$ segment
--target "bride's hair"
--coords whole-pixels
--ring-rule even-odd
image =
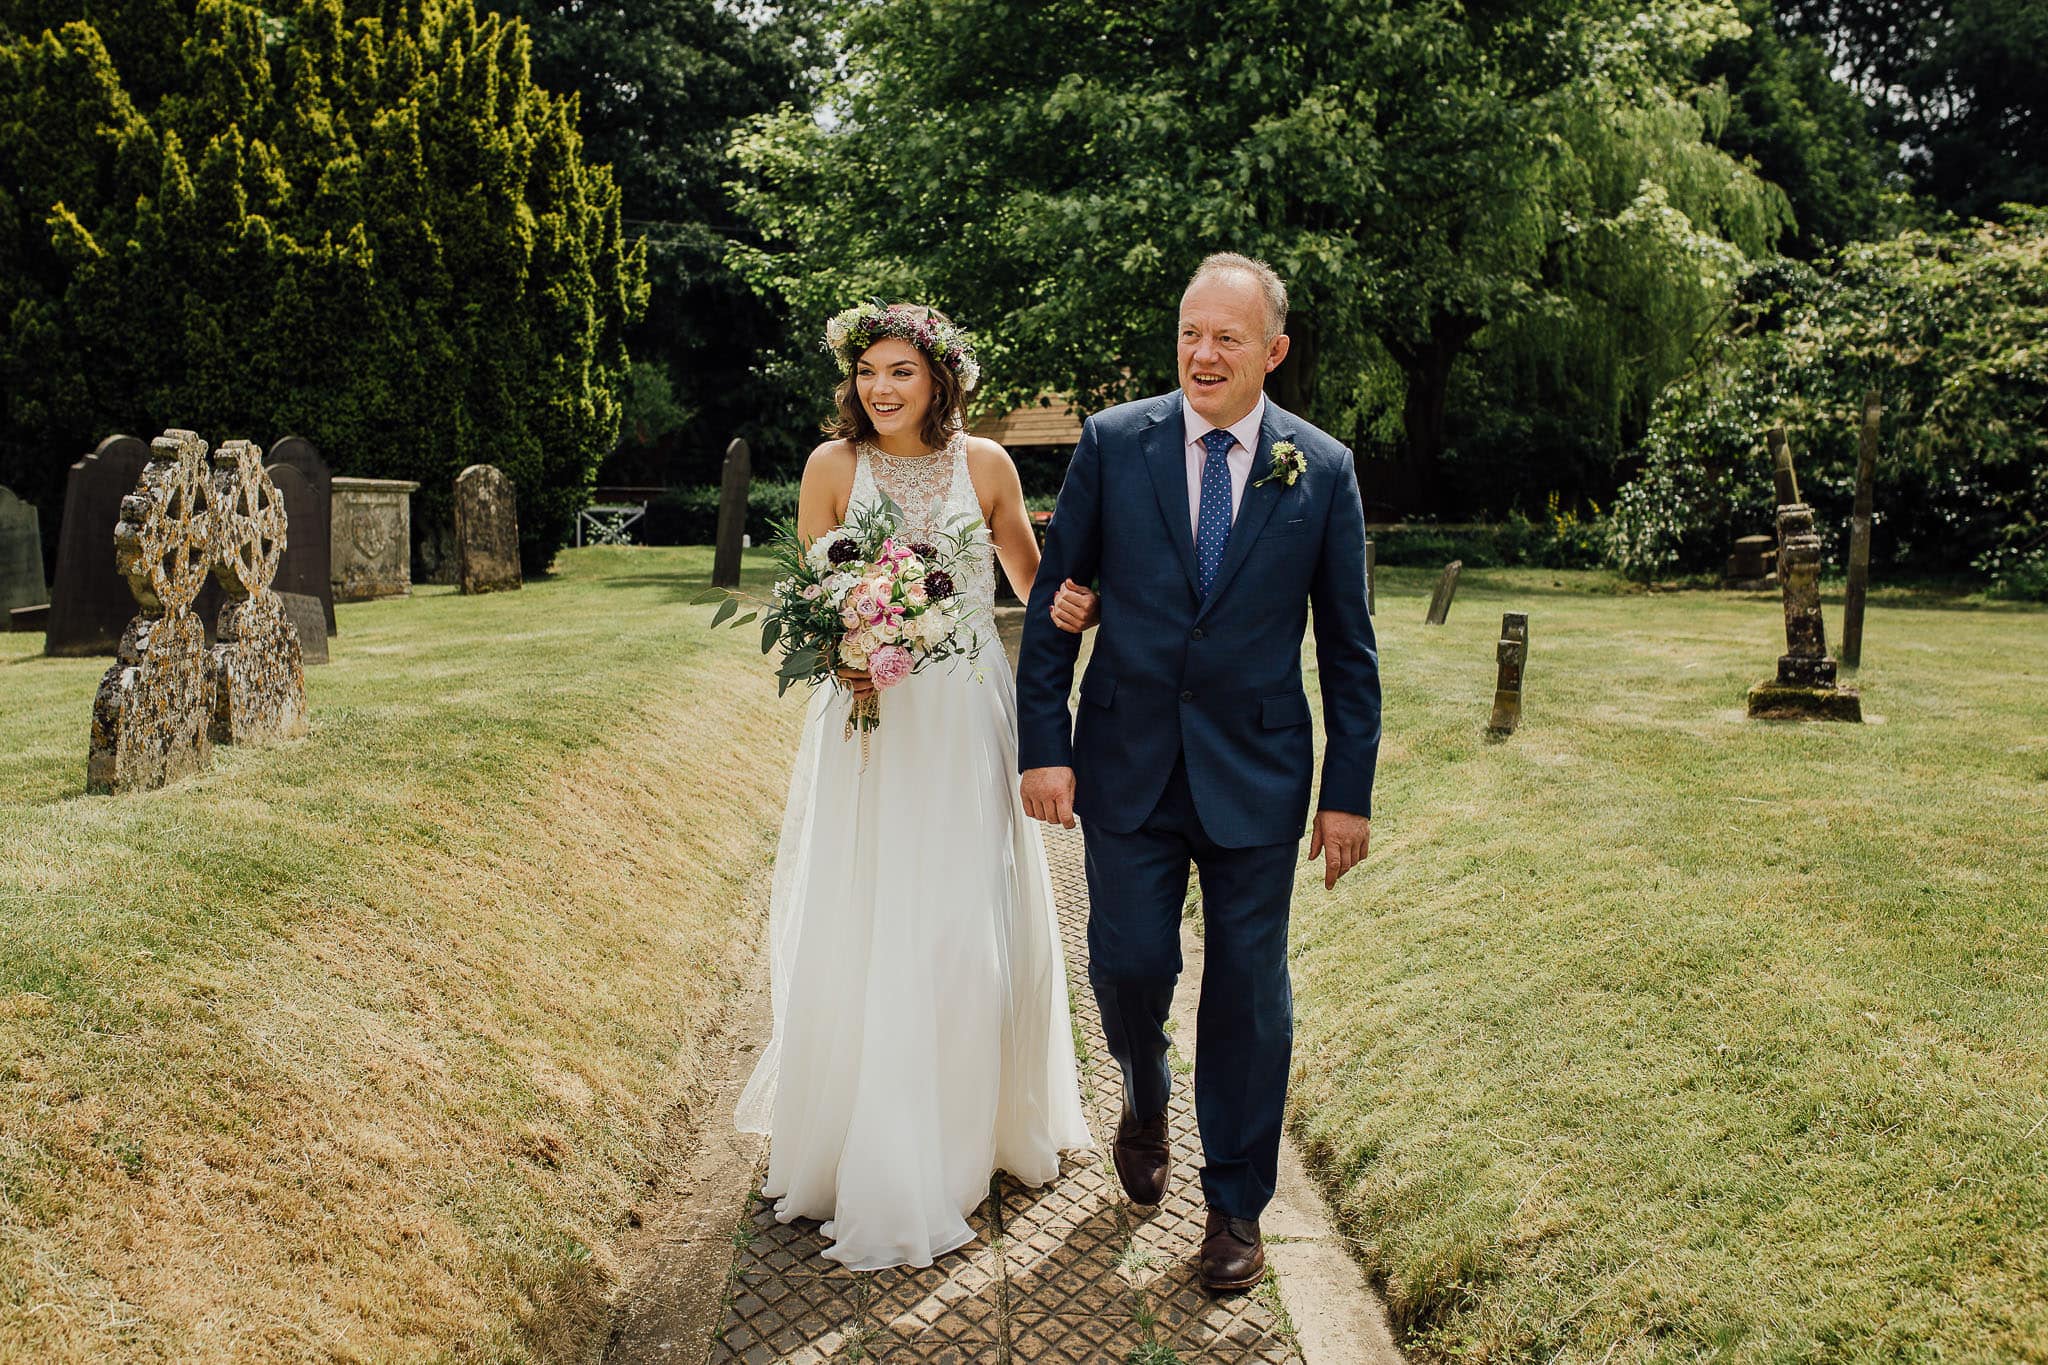
[[[914,335],[904,335],[893,327],[872,338],[876,342],[889,335],[908,342],[916,349],[931,379],[931,401],[921,425],[920,438],[932,450],[943,448],[964,425],[964,400],[970,384],[963,379],[962,368],[975,372],[970,352],[965,365],[941,362],[922,338],[935,332],[958,345],[966,339],[943,313],[927,308],[917,309],[923,325]],[[836,412],[821,425],[824,433],[837,439],[872,440],[877,432],[857,390],[858,354],[840,340],[835,341],[828,327],[828,346],[838,352],[845,375],[834,392]],[[834,319],[835,326],[852,317],[856,309]]]

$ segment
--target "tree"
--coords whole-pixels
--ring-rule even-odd
[[[791,325],[781,304],[756,295],[724,262],[727,237],[746,231],[729,202],[730,137],[742,119],[788,103],[808,107],[816,49],[810,5],[782,3],[749,20],[717,0],[638,0],[632,5],[591,5],[582,0],[514,0],[509,7],[533,26],[535,80],[551,92],[578,92],[586,158],[609,164],[620,192],[626,231],[647,250],[649,301],[645,316],[626,333],[635,368],[623,460],[673,433],[674,457],[638,460],[647,470],[632,477],[679,483],[715,481],[726,443],[736,435],[749,439],[759,467],[790,463],[810,447],[808,408],[767,358],[786,345]]]
[[[1729,7],[1715,2],[1460,4],[1349,0],[1313,5],[966,0],[845,8],[845,64],[817,119],[789,110],[759,121],[740,145],[740,209],[788,254],[736,246],[738,268],[813,324],[849,298],[877,291],[935,301],[985,333],[997,402],[1053,387],[1094,403],[1172,382],[1172,304],[1193,264],[1210,249],[1233,248],[1268,258],[1291,283],[1294,352],[1273,383],[1280,400],[1357,441],[1373,433],[1392,397],[1407,451],[1425,463],[1441,454],[1453,368],[1492,332],[1499,347],[1578,348],[1598,367],[1585,404],[1604,423],[1620,404],[1646,411],[1652,394],[1715,318],[1739,260],[1766,247],[1785,223],[1782,197],[1708,140],[1705,114],[1686,96],[1688,65],[1713,41],[1741,31]]]
[[[603,168],[584,164],[572,104],[532,85],[525,27],[457,0],[361,5],[311,0],[277,16],[236,0],[203,0],[193,9],[134,6],[102,30],[81,18],[31,32],[57,15],[30,5],[0,7],[8,35],[0,51],[0,473],[47,507],[62,488],[64,466],[107,433],[184,426],[219,437],[305,434],[346,474],[416,478],[415,542],[429,562],[448,535],[454,473],[473,461],[500,465],[518,486],[523,557],[530,572],[545,569],[617,433],[624,328],[642,302],[642,256],[621,237],[616,190]]]

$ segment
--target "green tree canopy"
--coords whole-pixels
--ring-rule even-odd
[[[107,433],[186,426],[213,437],[302,434],[317,442],[340,473],[420,479],[415,534],[431,545],[449,523],[454,473],[479,460],[503,467],[518,487],[523,553],[530,571],[545,568],[617,434],[624,330],[644,299],[642,254],[622,238],[617,192],[605,168],[584,162],[573,100],[556,99],[532,84],[525,26],[454,0],[357,5],[311,0],[276,15],[237,0],[121,7],[104,27],[52,5],[8,1],[0,6],[0,477],[50,507],[67,464]]]
[[[741,144],[741,207],[778,250],[738,247],[738,267],[812,325],[853,297],[877,292],[929,299],[983,332],[996,399],[1055,388],[1094,403],[1172,382],[1171,313],[1186,274],[1208,250],[1237,249],[1271,260],[1294,292],[1294,354],[1275,379],[1280,399],[1355,442],[1390,435],[1421,461],[1442,453],[1452,370],[1482,342],[1504,371],[1571,366],[1580,413],[1609,430],[1624,410],[1640,413],[1718,315],[1744,255],[1765,250],[1787,223],[1782,196],[1709,140],[1713,108],[1692,98],[1690,66],[1714,42],[1743,32],[1730,6],[1709,0],[1621,3],[1460,4],[1351,0],[1315,5],[1106,3],[908,0],[841,11],[846,58],[817,118],[792,109],[761,121]]]

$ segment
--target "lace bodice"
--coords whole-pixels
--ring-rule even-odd
[[[946,447],[923,457],[893,457],[866,441],[856,441],[857,465],[848,510],[877,502],[884,493],[902,509],[908,532],[934,539],[963,517],[979,523],[982,513],[968,467],[965,435],[956,431]],[[993,618],[995,560],[986,526],[977,529],[969,543],[964,572],[958,575],[957,594],[964,616],[985,639],[994,640]]]

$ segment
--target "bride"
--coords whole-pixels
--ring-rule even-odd
[[[1041,836],[1018,797],[1014,681],[992,618],[995,560],[1025,601],[1040,561],[1016,468],[1000,444],[963,435],[962,398],[978,377],[968,337],[928,308],[900,304],[847,310],[829,324],[826,337],[844,372],[829,440],[812,451],[802,478],[797,529],[808,543],[887,494],[917,539],[930,539],[962,517],[981,520],[957,596],[982,645],[979,657],[939,663],[888,690],[867,749],[844,736],[852,700],[874,690],[865,672],[839,670],[844,687],[818,688],[807,711],[775,864],[770,925],[774,1033],[736,1109],[737,1127],[771,1137],[765,1186],[779,1219],[824,1219],[825,1256],[858,1270],[929,1263],[974,1238],[965,1216],[985,1199],[997,1168],[1034,1187],[1057,1176],[1061,1151],[1089,1146],[1073,1055],[1064,967]],[[1096,622],[1095,595],[1069,584],[1054,609],[1055,622],[1076,634]]]

